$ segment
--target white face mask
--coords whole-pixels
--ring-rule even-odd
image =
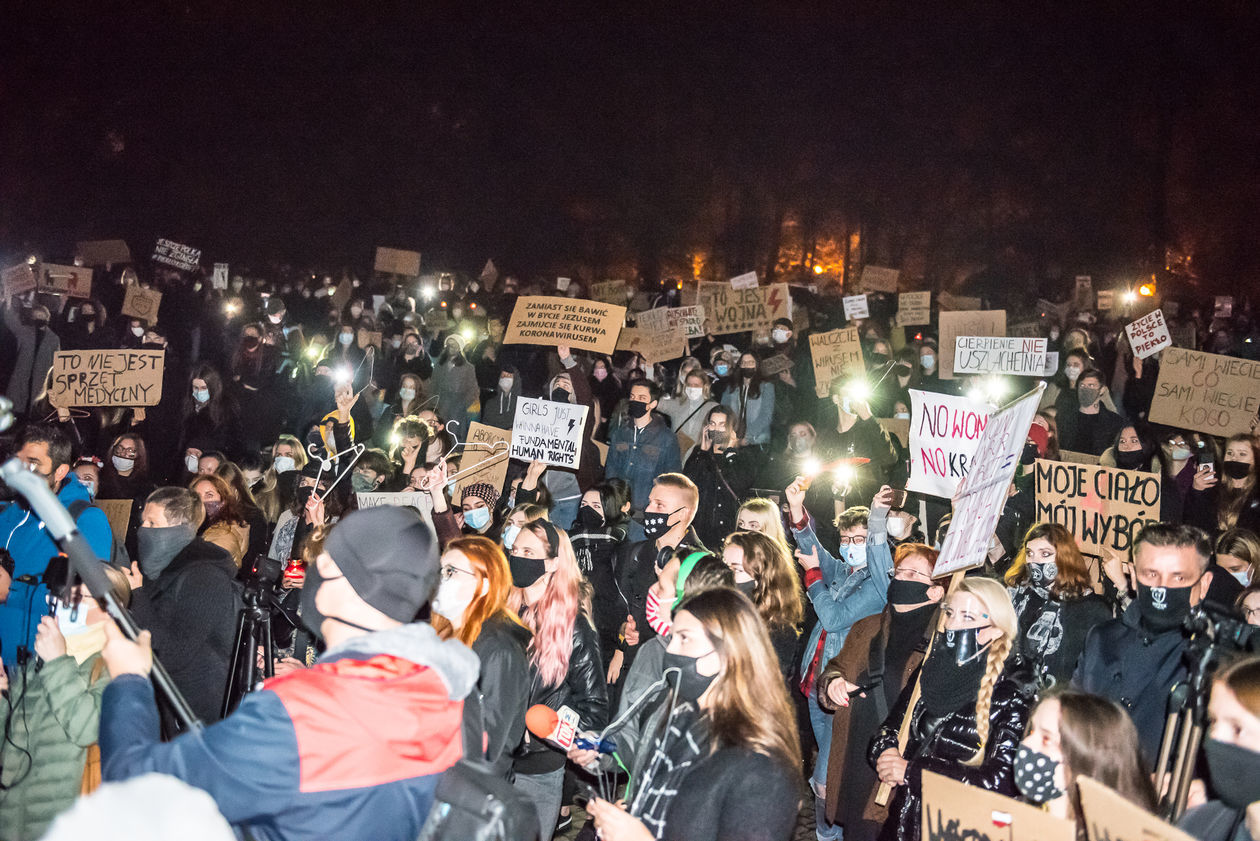
[[[354,335],[349,333],[340,333],[338,336],[338,342],[344,346],[350,345],[354,340]]]
[[[143,337],[145,331],[144,327],[140,326],[133,326],[131,329],[131,332],[136,338]]]
[[[789,332],[787,330],[779,329],[774,329],[771,333],[772,340],[776,343],[782,344],[787,342],[790,336]]]
[[[499,379],[499,387],[503,392],[507,393],[511,391],[513,383],[513,379],[509,377],[505,377]]]
[[[296,468],[296,462],[291,456],[276,456],[273,461],[273,467],[276,473],[281,473],[291,471]]]
[[[132,470],[135,464],[135,460],[133,459],[116,456],[112,456],[111,460],[116,470],[120,472],[126,472]]]
[[[455,576],[451,578],[440,582],[436,593],[431,602],[431,608],[433,612],[449,620],[456,621],[461,620],[472,600],[472,593],[465,596],[459,593],[459,582]],[[455,575],[461,576],[462,572]]]
[[[894,419],[903,420],[909,420],[911,417],[910,413],[906,412],[898,412],[894,414]]]
[[[921,358],[921,365],[924,370],[932,370],[935,365],[935,357],[931,355],[923,355]]]
[[[89,498],[95,498],[97,489],[96,483],[91,481],[80,479],[80,483],[88,490]]]
[[[191,473],[198,473],[199,457],[192,455],[187,455],[185,461],[186,469]]]
[[[399,397],[404,401],[410,401],[414,399],[416,395],[415,389],[410,388],[401,388],[399,391]]]
[[[703,395],[703,387],[686,387],[684,390],[686,396],[689,401],[695,402],[701,400]]]
[[[1244,588],[1250,586],[1252,576],[1250,570],[1230,572],[1230,575],[1234,577]]]
[[[866,565],[866,550],[867,548],[865,544],[851,544],[846,547],[841,547],[844,551],[846,564],[852,569],[856,569]]]
[[[504,529],[501,539],[505,549],[510,550],[517,536],[521,530],[519,526],[512,524],[508,524]]]
[[[88,605],[82,602],[78,605],[77,614],[72,606],[61,602],[60,599],[50,598],[50,604],[55,604],[57,609],[56,618],[57,626],[63,637],[71,637],[82,633],[88,629],[87,615],[88,611]]]
[[[1074,383],[1083,370],[1080,366],[1072,366],[1066,366],[1064,369],[1064,373],[1068,380]]]
[[[909,522],[906,518],[897,516],[890,516],[887,520],[887,534],[895,539],[903,539],[909,531]]]

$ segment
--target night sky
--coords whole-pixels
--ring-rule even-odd
[[[928,3],[627,4],[614,13],[597,4],[350,3],[27,3],[6,18],[0,51],[0,255],[32,250],[65,257],[76,239],[125,237],[140,254],[160,235],[201,247],[209,259],[366,267],[375,244],[419,249],[427,267],[477,270],[487,257],[524,272],[671,271],[702,252],[714,274],[765,267],[799,236],[810,242],[860,231],[867,261],[900,266],[945,284],[977,269],[1028,282],[1086,271],[1112,278],[1163,267],[1166,250],[1191,257],[1190,270],[1208,289],[1250,284],[1260,269],[1260,61],[1260,13],[1253,2],[1032,4]]]

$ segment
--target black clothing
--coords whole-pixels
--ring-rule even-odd
[[[1022,664],[1032,672],[1041,687],[1048,688],[1070,681],[1085,645],[1088,632],[1096,626],[1113,618],[1110,605],[1100,596],[1090,593],[1078,598],[1062,600],[1044,598],[1027,586],[1019,586],[1010,591],[1019,621],[1019,635],[1018,654]]]
[[[139,626],[151,630],[154,649],[196,715],[207,724],[219,720],[232,653],[238,609],[242,606],[232,585],[237,569],[229,552],[198,537],[181,550],[156,579],[133,591],[131,609]],[[172,721],[164,708],[164,721]]]
[[[609,528],[603,528],[591,531],[581,531],[576,528],[570,532],[570,538],[579,567],[593,587],[594,623],[599,636],[601,652],[604,662],[608,662],[616,648],[620,627],[627,614],[626,604],[619,593],[614,567],[614,557],[627,538],[627,529],[624,524]]]
[[[1113,444],[1125,424],[1121,416],[1100,405],[1098,414],[1086,414],[1074,408],[1066,412],[1061,410],[1057,414],[1060,449],[1099,456]]]
[[[580,715],[580,730],[601,730],[608,722],[609,708],[604,668],[599,652],[598,638],[594,629],[580,612],[573,625],[573,646],[567,673],[563,682],[556,686],[544,686],[532,661],[529,670],[530,688],[527,707],[542,703],[555,710],[566,704]],[[566,761],[565,754],[540,739],[533,738],[517,752],[514,767],[517,774],[544,774],[562,767]]]
[[[520,691],[529,679],[529,665],[526,650],[531,638],[530,630],[497,614],[486,620],[471,647],[481,661],[478,688],[482,698],[481,713],[488,740],[487,757],[496,772],[508,777],[513,763],[513,756],[524,738],[527,700]],[[469,714],[472,705],[465,705],[465,717]],[[465,726],[476,726],[465,719]]]
[[[649,588],[657,579],[658,560],[663,557],[668,558],[675,550],[669,547],[658,550],[654,540],[645,540],[634,543],[623,543],[618,549],[614,557],[614,573],[626,614],[634,618],[641,644],[657,634],[650,627],[646,617],[646,601]],[[689,550],[705,550],[694,529],[689,528],[678,547]],[[626,668],[632,659],[636,647],[626,646]]]
[[[848,431],[841,432],[833,426],[819,431],[818,446],[824,464],[840,459],[855,458],[868,458],[870,463],[854,466],[854,479],[844,495],[849,505],[867,505],[881,486],[888,481],[888,472],[897,462],[897,454],[889,437],[874,417],[866,419],[858,419]],[[835,495],[839,495],[846,489],[837,487]]]
[[[731,448],[719,454],[695,447],[682,472],[697,485],[699,492],[699,501],[693,526],[701,541],[707,545],[718,546],[735,528],[740,504],[750,496],[750,490],[760,473],[761,463],[760,450],[756,448]]]

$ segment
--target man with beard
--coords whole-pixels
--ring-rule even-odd
[[[1185,652],[1188,639],[1183,625],[1191,610],[1206,596],[1213,576],[1208,567],[1213,551],[1206,533],[1192,526],[1155,523],[1145,526],[1133,545],[1133,562],[1136,574],[1137,598],[1120,617],[1098,625],[1089,632],[1072,682],[1074,687],[1116,701],[1126,708],[1140,733],[1143,756],[1152,765],[1159,751],[1171,688],[1186,677]]]

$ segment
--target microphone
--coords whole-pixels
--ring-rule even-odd
[[[580,716],[568,706],[563,706],[557,711],[544,704],[535,704],[526,711],[526,728],[535,736],[567,752],[572,746],[584,750],[595,750],[601,753],[612,754],[616,749],[616,742],[610,738],[600,738],[595,734],[582,734],[577,731]]]

